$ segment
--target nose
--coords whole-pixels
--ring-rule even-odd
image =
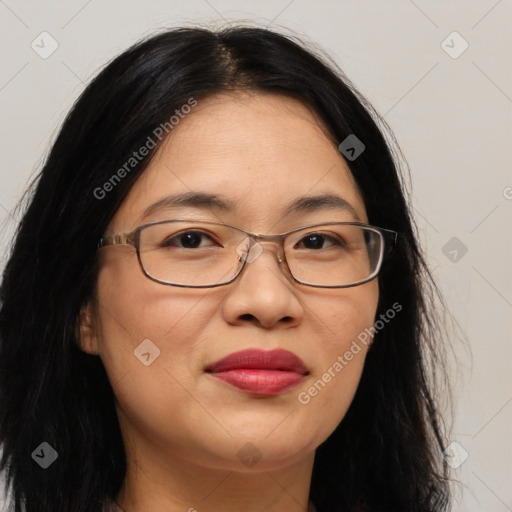
[[[297,326],[302,321],[304,310],[297,296],[297,290],[284,261],[284,257],[280,251],[276,252],[274,244],[267,244],[263,242],[259,242],[252,245],[250,250],[246,257],[245,265],[241,273],[235,281],[227,286],[228,292],[222,308],[224,317],[229,324],[240,325],[247,323],[252,323],[269,329],[278,325],[285,327]]]

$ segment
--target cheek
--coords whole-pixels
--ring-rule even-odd
[[[105,262],[98,278],[98,298],[97,302],[98,332],[98,340],[100,355],[112,382],[116,382],[120,377],[130,372],[130,378],[137,380],[138,385],[150,386],[156,389],[163,384],[160,390],[168,387],[168,382],[162,382],[156,378],[155,370],[167,368],[175,374],[184,374],[193,372],[193,365],[198,363],[191,355],[197,350],[201,332],[208,319],[204,315],[201,302],[206,300],[210,290],[199,293],[195,290],[172,288],[172,294],[167,286],[157,286],[142,274],[135,255],[126,256],[110,262]],[[164,381],[169,380],[169,375],[164,372]]]
[[[379,296],[378,282],[374,280],[366,284],[344,290],[336,295],[319,295],[311,307],[312,311],[312,317],[310,323],[322,328],[322,335],[318,337],[318,342],[322,348],[322,364],[329,367],[333,360],[325,359],[340,355],[350,348],[353,341],[360,343],[364,347],[364,335],[374,324]],[[371,342],[371,338],[365,341]],[[313,320],[316,315],[317,319]]]
[[[209,418],[197,403],[193,379],[199,371],[201,347],[201,333],[209,320],[204,310],[209,290],[201,293],[174,288],[171,294],[166,286],[154,286],[153,282],[143,276],[138,277],[139,269],[135,268],[130,272],[124,271],[122,280],[119,272],[104,271],[98,281],[99,306],[98,310],[100,354],[117,401],[120,421],[130,433],[133,426],[155,438],[164,440],[167,445],[175,450],[194,450],[189,438],[191,425],[205,424]],[[173,425],[172,433],[168,425]]]
[[[308,411],[308,417],[317,425],[320,437],[325,438],[333,431],[345,415],[355,395],[363,369],[365,358],[372,340],[372,333],[378,301],[378,286],[376,281],[344,291],[336,300],[332,297],[322,299],[316,306],[325,313],[318,317],[323,320],[323,333],[317,340],[318,345],[319,363],[313,367],[307,383],[297,393],[297,402]],[[321,416],[322,422],[317,421]]]

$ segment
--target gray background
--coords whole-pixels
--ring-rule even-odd
[[[11,211],[42,160],[66,112],[97,70],[140,37],[162,27],[199,23],[220,26],[228,22],[250,20],[276,30],[287,28],[324,48],[384,117],[394,131],[411,168],[413,200],[420,235],[428,253],[430,264],[466,341],[453,341],[458,370],[452,364],[456,403],[451,440],[457,444],[451,461],[460,484],[456,489],[455,511],[512,511],[512,376],[512,310],[511,227],[512,190],[511,159],[512,61],[511,0],[450,1],[400,0],[352,0],[334,1],[278,0],[238,1],[222,0],[162,1],[30,1],[0,0],[1,31],[0,106],[1,115],[0,266],[5,262],[7,243],[18,220]],[[47,31],[59,47],[44,60],[39,54],[50,51],[52,40],[40,33]]]

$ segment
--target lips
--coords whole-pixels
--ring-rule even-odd
[[[304,361],[288,350],[279,349],[268,351],[251,349],[232,354],[208,366],[205,372],[247,393],[259,395],[276,395],[298,384],[309,373]]]

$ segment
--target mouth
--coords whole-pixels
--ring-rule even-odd
[[[264,396],[272,396],[283,392],[295,386],[305,377],[310,374],[303,360],[288,350],[278,349],[269,351],[252,349],[231,354],[205,368],[205,372],[216,378],[249,394]]]

